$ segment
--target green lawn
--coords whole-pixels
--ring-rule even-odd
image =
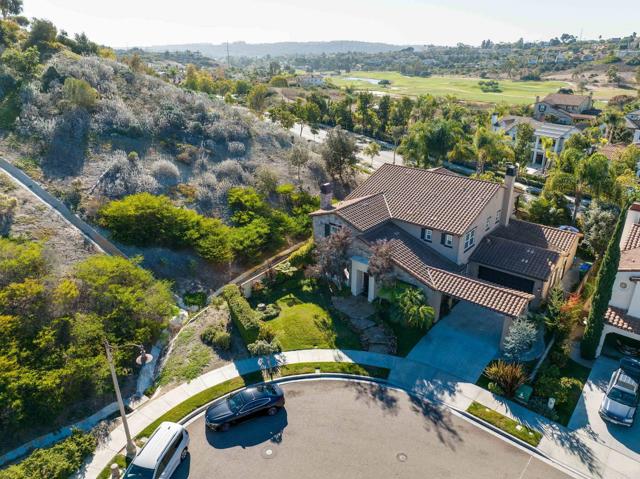
[[[265,296],[257,296],[251,300],[254,306],[257,302],[276,303],[281,307],[281,311],[277,318],[266,322],[274,329],[284,350],[323,348],[358,349],[362,348],[359,338],[338,315],[330,305],[329,292],[323,287],[318,285],[315,281],[303,279],[292,279],[277,286]]]
[[[350,73],[331,77],[331,81],[338,86],[352,86],[357,89],[386,92],[392,94],[417,96],[429,93],[436,96],[453,95],[462,100],[492,103],[505,102],[511,104],[529,104],[534,102],[536,97],[555,92],[560,88],[570,86],[570,83],[561,81],[527,81],[499,80],[502,93],[483,92],[477,83],[482,79],[478,78],[447,76],[434,76],[426,78],[405,76],[397,72],[375,71],[354,71]],[[619,94],[629,94],[628,90],[612,88],[608,88],[594,91],[594,99],[603,100]],[[364,79],[378,80],[385,79],[391,81],[391,85],[385,87],[373,84]]]
[[[401,323],[390,321],[385,321],[385,325],[391,329],[397,340],[397,344],[396,355],[403,357],[406,357],[415,346],[424,336],[428,330],[423,328],[413,328]]]
[[[467,410],[467,412],[489,423],[503,431],[526,442],[534,447],[538,445],[542,437],[541,432],[529,428],[521,424],[516,421],[488,408],[481,404],[474,401]]]

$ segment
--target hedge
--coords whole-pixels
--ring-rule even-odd
[[[246,345],[254,342],[257,338],[259,330],[259,321],[258,314],[253,310],[248,302],[242,294],[239,287],[233,283],[223,287],[222,296],[228,303],[231,317]]]
[[[298,268],[305,266],[313,262],[313,254],[315,250],[315,244],[312,238],[302,246],[291,254],[288,259],[291,265]]]
[[[600,269],[596,278],[595,291],[584,334],[581,343],[581,355],[586,358],[593,359],[595,357],[602,333],[604,325],[604,317],[610,301],[620,258],[620,242],[629,204],[621,212],[613,234],[606,251],[601,264]]]
[[[69,438],[49,448],[36,450],[20,462],[0,471],[0,479],[66,479],[80,469],[86,457],[94,452],[97,445],[97,440],[92,434],[84,433],[78,430],[74,430]]]

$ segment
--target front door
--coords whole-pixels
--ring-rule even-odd
[[[368,297],[369,289],[369,274],[366,272],[364,272],[363,275],[363,289],[362,294],[367,297]]]

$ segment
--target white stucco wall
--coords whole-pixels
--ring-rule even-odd
[[[460,238],[454,235],[453,236],[453,242],[451,247],[446,247],[440,243],[442,231],[436,230],[432,230],[432,242],[423,242],[427,245],[445,257],[456,263],[457,261],[457,254],[459,247]],[[394,219],[393,222],[407,232],[422,242],[421,235],[421,231],[422,227],[414,224]]]
[[[499,216],[498,212],[502,210],[502,205],[503,197],[506,191],[503,187],[498,192],[486,206],[468,230],[469,231],[475,228],[475,246],[470,248],[468,251],[464,252],[464,236],[460,237],[457,254],[457,264],[463,264],[467,263],[469,258],[475,249],[486,235],[490,234],[492,230],[499,226]],[[489,216],[491,217],[490,228],[486,230],[486,223]],[[496,217],[498,221],[496,224]]]

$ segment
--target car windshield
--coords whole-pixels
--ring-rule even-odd
[[[258,391],[268,394],[270,396],[274,396],[278,395],[276,390],[272,385],[268,384],[257,387]]]
[[[141,467],[134,464],[132,464],[125,473],[123,479],[153,479],[154,470],[150,469]]]
[[[244,402],[240,394],[236,394],[228,397],[227,402],[230,409],[235,412],[239,410],[242,406]]]
[[[619,389],[615,387],[611,389],[607,395],[608,398],[619,403],[632,407],[636,406],[635,401],[635,396],[632,394]]]

